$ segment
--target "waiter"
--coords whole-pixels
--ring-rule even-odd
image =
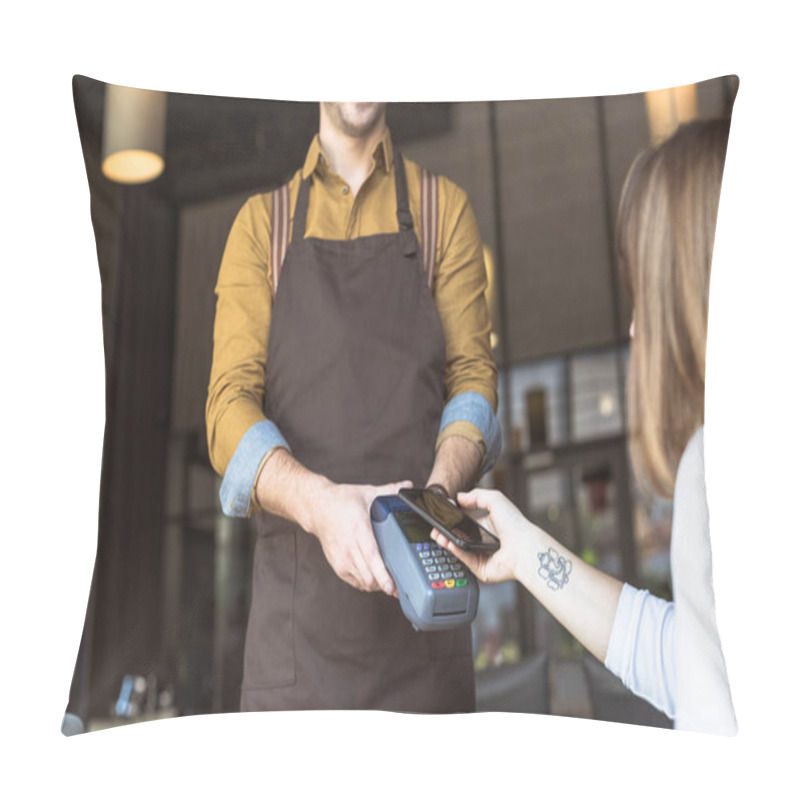
[[[368,513],[374,496],[394,493],[403,485],[428,485],[448,495],[471,486],[497,456],[500,436],[495,414],[497,377],[489,341],[490,327],[481,241],[474,215],[464,192],[447,179],[433,175],[394,151],[382,103],[321,103],[319,128],[302,167],[285,187],[248,199],[232,226],[218,276],[213,358],[206,412],[210,460],[223,479],[220,495],[224,514],[257,517],[259,534],[255,550],[252,600],[245,645],[241,710],[372,709],[424,712],[467,712],[476,707],[470,628],[428,633],[414,631],[400,609],[396,589],[378,551]]]

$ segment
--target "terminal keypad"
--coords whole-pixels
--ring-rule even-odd
[[[417,554],[432,588],[436,590],[443,590],[466,586],[467,582],[466,568],[455,556],[435,543],[416,543]]]

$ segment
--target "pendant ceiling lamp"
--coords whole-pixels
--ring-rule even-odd
[[[697,93],[695,84],[691,84],[654,91],[647,91],[645,95],[651,138],[652,143],[657,145],[672,134],[679,125],[692,120],[697,116]]]
[[[161,174],[164,168],[166,117],[166,93],[107,84],[105,91],[102,152],[102,171],[107,178],[123,184],[139,184],[154,180]]]

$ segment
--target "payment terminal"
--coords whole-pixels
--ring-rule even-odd
[[[371,522],[383,560],[396,585],[402,610],[415,629],[428,631],[445,629],[471,623],[477,612],[479,589],[476,578],[454,555],[443,549],[429,537],[433,527],[423,519],[398,496],[378,496],[371,505]]]

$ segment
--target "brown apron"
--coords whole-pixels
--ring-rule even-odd
[[[406,479],[422,486],[430,474],[444,397],[445,342],[439,316],[426,280],[409,206],[404,164],[399,152],[395,159],[398,233],[379,234],[346,241],[304,238],[310,179],[302,181],[294,214],[293,230],[274,301],[268,349],[265,412],[278,426],[297,460],[335,482],[380,484]],[[379,709],[415,712],[469,712],[476,708],[470,626],[450,631],[416,632],[403,615],[398,601],[380,592],[360,592],[342,581],[329,566],[317,538],[281,517],[261,513],[255,555],[252,601],[246,637],[241,706],[243,711],[305,709]]]

